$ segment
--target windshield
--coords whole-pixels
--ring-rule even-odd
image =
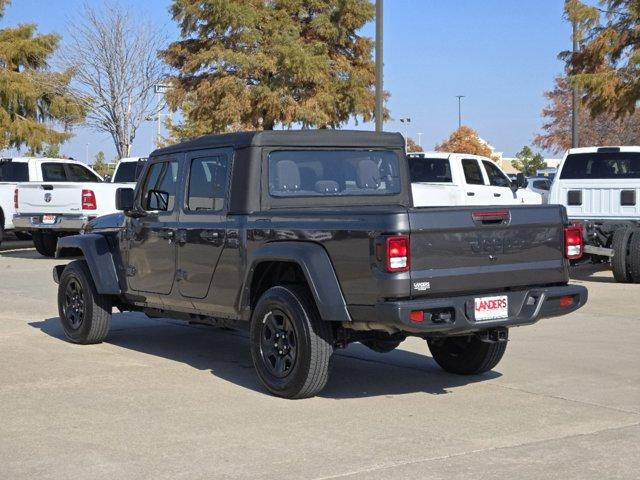
[[[28,164],[24,162],[0,161],[0,182],[25,182],[29,181],[28,168]]]
[[[137,162],[121,162],[118,166],[113,181],[115,183],[135,183],[138,179],[139,176],[142,169],[143,164],[142,160]]]
[[[595,153],[572,154],[568,155],[563,166],[560,179],[635,179],[640,178],[640,153],[632,152],[599,152]]]
[[[392,151],[337,150],[333,151],[308,150],[304,151],[274,151],[269,156],[268,166],[269,170],[269,192],[273,197],[328,196],[390,195],[400,193],[400,169],[398,155]]]

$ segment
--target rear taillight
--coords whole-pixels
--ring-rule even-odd
[[[404,235],[400,236],[386,237],[386,264],[388,272],[405,272],[409,270],[410,264],[410,260],[409,237]]]
[[[86,189],[82,189],[82,210],[96,210],[97,206],[95,194],[92,190]]]
[[[16,209],[17,210],[19,206],[19,195],[17,187],[14,191],[14,209]]]
[[[583,248],[584,244],[583,239],[583,232],[581,226],[575,226],[565,227],[565,255],[567,259],[573,260],[581,258],[583,254]]]

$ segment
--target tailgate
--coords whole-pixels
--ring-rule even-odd
[[[586,180],[562,180],[559,184],[559,197],[560,203],[566,205],[568,218],[586,219],[590,218],[597,219],[610,219],[636,217],[640,216],[640,204],[637,200],[640,194],[639,179],[621,179],[607,185],[607,180],[590,181]]]
[[[71,213],[78,213],[82,211],[82,184],[68,182],[62,183],[53,183],[31,182],[18,185],[18,212],[26,214],[36,213],[41,214],[56,213],[54,214]]]
[[[411,233],[411,286],[412,296],[497,291],[512,287],[542,285],[568,282],[567,262],[564,258],[564,227],[565,219],[563,207],[556,205],[548,206],[470,207],[439,209],[410,209],[409,214]]]

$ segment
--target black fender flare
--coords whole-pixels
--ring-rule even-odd
[[[98,293],[108,295],[118,295],[122,293],[114,256],[105,237],[99,234],[85,234],[62,237],[58,239],[56,254],[57,259],[67,250],[82,251],[84,259],[87,263]],[[54,267],[54,279],[59,279],[65,266],[61,265]]]
[[[247,312],[250,308],[250,293],[253,276],[259,264],[266,261],[279,261],[298,264],[304,274],[322,319],[329,321],[352,321],[345,300],[331,261],[326,251],[320,244],[300,241],[283,241],[269,243],[260,247],[249,256],[247,263],[248,267],[246,271],[243,286],[241,302],[241,308]]]

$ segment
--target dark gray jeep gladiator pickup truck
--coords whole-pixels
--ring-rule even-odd
[[[539,319],[571,313],[587,302],[586,288],[569,284],[569,259],[581,255],[582,233],[569,227],[563,206],[529,206],[413,208],[403,139],[399,134],[326,130],[242,133],[208,136],[155,151],[149,158],[136,189],[118,189],[115,200],[121,213],[97,218],[88,224],[83,234],[59,239],[57,256],[79,255],[83,258],[54,267],[54,278],[59,284],[59,312],[64,331],[71,341],[85,344],[101,342],[108,334],[113,306],[122,311],[143,311],[146,315],[249,330],[251,355],[259,378],[270,393],[297,399],[318,394],[326,384],[333,350],[357,341],[378,352],[391,351],[410,335],[425,339],[436,362],[446,371],[461,374],[479,374],[495,367],[505,351],[509,327],[533,324]]]

